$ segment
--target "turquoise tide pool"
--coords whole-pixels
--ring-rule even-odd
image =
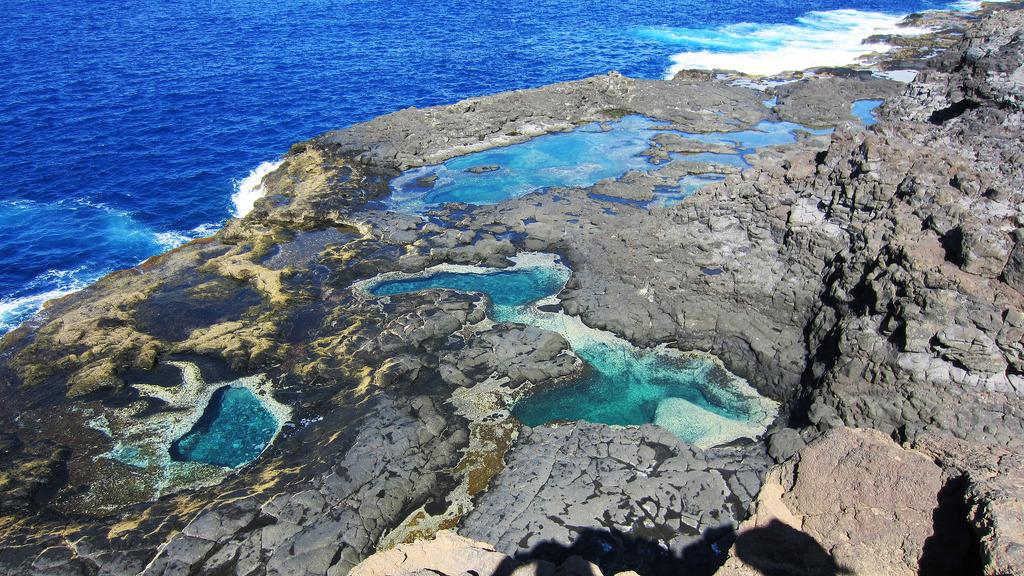
[[[512,271],[470,272],[440,272],[424,277],[414,278],[383,282],[373,287],[371,291],[374,295],[381,296],[392,295],[438,288],[487,294],[491,302],[490,313],[496,321],[510,321],[519,308],[556,293],[564,286],[565,279],[561,274],[538,267]]]
[[[650,147],[652,138],[659,132],[653,128],[666,123],[639,116],[629,116],[618,121],[589,124],[568,132],[543,135],[522,143],[457,157],[442,164],[409,170],[393,180],[389,208],[401,211],[415,211],[449,202],[460,202],[474,204],[492,204],[548,187],[589,186],[602,179],[620,176],[629,170],[649,170],[657,167],[640,154]]]
[[[570,270],[547,255],[531,255],[509,270],[449,267],[420,275],[369,283],[369,293],[375,296],[386,296],[438,288],[486,294],[490,299],[489,314],[494,321],[523,323],[558,332],[568,340],[574,352],[588,364],[589,369],[584,377],[557,387],[542,390],[520,400],[511,410],[524,424],[534,426],[561,420],[581,420],[616,425],[636,425],[654,423],[667,429],[684,441],[699,447],[706,447],[760,435],[775,417],[778,404],[759,395],[744,381],[726,371],[713,356],[697,353],[682,353],[665,347],[641,349],[610,333],[588,327],[575,317],[540,309],[537,304],[555,303],[553,297],[565,285]]]
[[[230,468],[242,466],[258,457],[277,433],[279,425],[274,415],[249,388],[225,386],[214,392],[204,413],[189,432],[173,443],[170,450],[173,460],[199,462]]]
[[[659,167],[644,152],[654,146],[654,137],[661,133],[672,133],[695,141],[732,148],[731,152],[683,154],[673,153],[670,158],[703,164],[728,166],[742,169],[750,166],[744,157],[762,147],[793,143],[799,131],[820,135],[831,133],[830,129],[815,129],[789,122],[762,122],[753,128],[742,131],[698,134],[667,130],[667,123],[634,114],[616,121],[589,124],[568,132],[543,135],[521,143],[457,157],[441,164],[410,169],[392,180],[388,208],[398,211],[419,212],[445,203],[492,204],[552,187],[587,187],[607,178],[618,178],[631,171],[649,171]],[[639,205],[645,207],[675,204],[710,182],[719,181],[723,175],[713,173],[706,177],[689,177],[670,195]]]

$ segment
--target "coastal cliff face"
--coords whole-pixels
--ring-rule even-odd
[[[1024,167],[1024,14],[1013,5],[959,21],[881,64],[921,68],[909,86],[856,71],[824,72],[762,92],[710,74],[684,73],[669,81],[634,80],[614,74],[532,90],[477,98],[444,107],[405,110],[292,146],[251,213],[222,230],[55,302],[1,342],[0,572],[12,574],[222,574],[547,573],[851,573],[1024,574]],[[503,269],[534,253],[557,254],[572,274],[544,313],[558,312],[638,347],[712,353],[721,383],[731,372],[780,405],[778,418],[763,435],[700,448],[653,424],[626,427],[579,421],[523,426],[512,412],[518,400],[588,376],[595,369],[574,345],[578,333],[494,320],[492,302],[478,292],[433,289],[376,297],[373,283],[466,265]],[[423,214],[391,210],[392,181],[402,172],[596,123],[605,132],[630,115],[651,117],[662,130],[642,153],[652,166],[580,187],[555,187],[488,205],[446,204]],[[262,432],[270,445],[251,463],[232,468],[182,456],[185,435],[214,434],[224,385],[246,391],[279,425]],[[791,143],[749,149],[742,165],[730,160],[735,147],[693,135],[742,132],[766,123],[797,123]],[[722,176],[673,206],[652,204],[667,185],[710,172]],[[871,128],[853,120],[851,103],[885,99]],[[937,47],[946,49],[929,60],[913,58]]]

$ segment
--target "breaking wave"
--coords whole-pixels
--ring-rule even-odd
[[[265,192],[262,183],[263,178],[282,164],[283,160],[276,160],[272,161],[264,161],[256,167],[244,178],[235,183],[235,191],[231,198],[234,205],[233,215],[237,217],[243,217],[253,209],[255,203]]]
[[[681,70],[694,68],[731,70],[754,75],[769,75],[815,67],[848,65],[871,53],[887,52],[892,47],[880,42],[865,43],[869,36],[892,34],[910,35],[926,33],[927,29],[898,26],[905,16],[846,9],[810,12],[790,24],[737,23],[711,29],[693,28],[641,28],[636,33],[646,38],[682,47],[684,51],[677,53],[671,57],[673,63],[665,76],[671,77]]]

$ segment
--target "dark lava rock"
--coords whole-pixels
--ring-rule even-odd
[[[923,541],[958,543],[933,524],[935,508],[970,525],[986,571],[1020,573],[1024,508],[1024,308],[1020,206],[1024,204],[1024,89],[1021,85],[1023,11],[992,9],[956,37],[914,39],[914,51],[949,46],[907,87],[861,74],[812,78],[777,88],[778,106],[768,110],[763,92],[731,84],[731,77],[684,74],[676,81],[634,80],[616,74],[395,113],[296,145],[263,184],[271,198],[217,232],[61,300],[0,342],[3,430],[18,437],[2,446],[0,498],[10,519],[0,537],[0,574],[343,574],[382,545],[452,527],[512,554],[550,540],[564,548],[583,533],[630,534],[674,556],[703,545],[701,531],[743,521],[752,504],[782,489],[820,543],[846,542],[833,552],[913,569]],[[509,257],[523,250],[557,252],[574,273],[559,297],[563,311],[642,346],[666,345],[712,352],[734,373],[783,405],[781,420],[765,440],[698,451],[653,425],[625,429],[579,422],[522,429],[507,413],[512,391],[566,377],[582,369],[561,336],[535,328],[490,324],[483,297],[436,290],[375,300],[356,284],[382,274],[420,271],[437,264],[509,266]],[[423,216],[380,211],[390,179],[404,170],[636,112],[684,132],[738,131],[775,117],[836,128],[834,133],[748,154],[749,167],[703,188],[676,206],[647,208],[656,187],[702,170],[691,163],[669,161],[591,188],[547,190],[492,206],[450,206]],[[121,430],[167,411],[154,401],[167,386],[145,387],[136,377],[170,355],[209,356],[241,374],[265,374],[270,392],[293,409],[292,421],[260,458],[211,485],[180,492],[173,478],[147,478],[109,455]],[[279,271],[266,267],[274,247],[302,232],[342,226],[357,237]],[[851,102],[863,98],[887,98],[872,129],[848,122]],[[70,509],[105,490],[118,492],[115,504]],[[845,425],[874,430],[853,441],[835,430]],[[912,491],[894,475],[899,460],[916,483]],[[603,188],[621,201],[613,209],[592,195]],[[652,148],[690,145],[664,136]],[[890,438],[929,456],[909,455]]]

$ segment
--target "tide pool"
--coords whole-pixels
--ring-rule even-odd
[[[856,117],[866,126],[871,126],[877,123],[877,119],[874,111],[883,103],[883,100],[857,100],[852,105],[851,112]]]
[[[830,134],[832,129],[816,129],[789,122],[762,122],[753,128],[732,132],[686,133],[664,129],[665,123],[637,114],[614,121],[588,124],[568,132],[548,134],[520,143],[457,157],[440,164],[410,169],[391,181],[392,193],[387,202],[388,209],[406,212],[419,212],[444,203],[493,204],[552,187],[588,187],[603,179],[620,177],[630,171],[649,171],[659,168],[644,152],[655,146],[654,137],[663,133],[673,133],[701,143],[731,147],[733,152],[670,153],[668,157],[702,164],[731,166],[742,169],[750,166],[744,157],[762,147],[794,143],[800,131],[818,135]],[[690,194],[715,180],[696,178],[679,185]]]
[[[130,467],[127,474],[113,473],[82,493],[83,502],[92,510],[110,510],[120,506],[158,498],[179,490],[214,485],[239,468],[257,458],[275,438],[291,415],[291,409],[273,398],[274,383],[264,374],[231,379],[229,370],[218,362],[200,358],[161,361],[154,371],[133,371],[125,377],[140,399],[124,406],[81,409],[92,429],[110,438],[110,449],[96,458]]]
[[[762,121],[752,129],[729,132],[691,133],[682,133],[686,138],[709,144],[732,146],[744,155],[763,147],[796,143],[796,133],[801,131],[816,135],[824,135],[831,134],[832,129],[817,129],[791,122],[778,122]]]
[[[510,321],[518,309],[543,298],[557,293],[564,285],[567,278],[555,271],[536,267],[519,270],[482,272],[440,272],[424,277],[381,282],[370,290],[376,296],[392,295],[438,288],[487,294],[491,302],[490,312],[496,321]]]
[[[392,181],[389,208],[400,211],[419,211],[431,206],[452,202],[476,204],[492,204],[551,187],[590,186],[602,179],[620,176],[630,170],[649,170],[657,167],[641,154],[650,147],[652,138],[659,132],[653,128],[666,123],[635,115],[617,121],[588,124],[569,132],[546,134],[518,144],[460,156],[438,165],[417,168],[407,171]]]
[[[229,468],[241,466],[255,459],[276,435],[279,425],[273,413],[265,407],[262,401],[247,387],[224,386],[213,393],[203,414],[190,431],[172,444],[170,450],[171,456],[176,460],[198,462]]]
[[[755,72],[776,66],[839,65],[880,47],[861,43],[865,36],[886,32],[904,13],[951,6],[975,9],[979,2],[933,0],[803,0],[799,2],[633,3],[539,2],[504,3],[487,0],[457,5],[420,1],[363,3],[344,0],[319,2],[213,1],[180,5],[152,0],[127,3],[9,0],[0,27],[0,59],[6,64],[0,92],[0,116],[6,147],[0,161],[6,179],[0,205],[0,334],[14,328],[41,307],[44,301],[84,287],[107,272],[131,266],[193,238],[212,234],[228,216],[244,213],[259,194],[259,180],[294,142],[406,107],[446,104],[470,97],[576,79],[615,70],[637,78],[660,78],[673,65],[735,68]]]
[[[527,324],[560,333],[589,368],[583,377],[556,387],[540,390],[518,401],[511,411],[523,424],[534,426],[561,420],[579,420],[625,426],[654,423],[667,429],[685,442],[704,448],[743,438],[754,438],[762,434],[777,414],[777,403],[759,395],[748,383],[725,370],[714,356],[701,353],[684,353],[663,346],[644,350],[611,333],[586,326],[579,318],[550,310],[545,305],[558,303],[555,296],[569,278],[570,270],[550,255],[529,254],[518,257],[516,266],[505,270],[450,266],[429,270],[421,275],[368,282],[368,293],[378,297],[439,288],[486,294],[490,298],[489,315],[495,321]]]
[[[673,206],[689,197],[705,186],[725,180],[726,175],[717,173],[687,175],[681,178],[675,187],[668,186],[664,187],[658,186],[654,187],[655,198],[647,203],[646,207],[663,206]]]

